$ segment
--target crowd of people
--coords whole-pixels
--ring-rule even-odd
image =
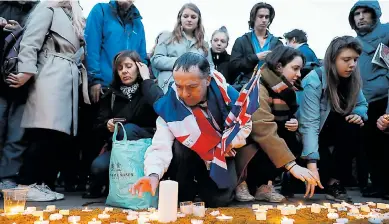
[[[389,182],[385,162],[389,155],[389,106],[388,102],[389,82],[389,68],[372,63],[372,59],[380,43],[389,46],[389,24],[380,23],[381,9],[378,1],[359,1],[348,11],[350,27],[356,32],[356,37],[347,36],[335,37],[329,45],[323,60],[319,60],[308,44],[307,35],[303,30],[293,29],[280,38],[270,33],[270,26],[275,18],[275,10],[269,3],[261,2],[254,5],[248,15],[248,32],[235,40],[230,55],[226,50],[230,40],[226,25],[213,32],[210,40],[206,40],[204,26],[200,9],[194,3],[187,3],[178,11],[176,23],[171,31],[163,31],[156,37],[152,52],[146,53],[145,29],[141,14],[132,0],[112,0],[108,3],[97,3],[85,20],[78,1],[0,1],[1,76],[0,85],[0,189],[14,188],[19,185],[29,188],[27,201],[51,201],[63,199],[65,195],[55,191],[62,184],[66,192],[82,191],[84,198],[97,198],[107,196],[109,189],[109,166],[115,123],[122,122],[128,140],[153,139],[144,157],[144,176],[129,188],[129,194],[155,193],[160,180],[169,179],[177,181],[179,185],[178,201],[192,201],[198,196],[210,207],[228,206],[233,200],[281,202],[297,193],[305,192],[305,197],[311,197],[317,192],[324,193],[327,199],[337,201],[351,200],[345,186],[358,186],[363,197],[377,197],[389,200]],[[251,85],[258,88],[250,88],[250,106],[244,109],[244,120],[230,115]],[[231,143],[225,147],[220,147],[222,137],[226,132],[231,116],[237,124]],[[258,82],[249,81],[256,76],[260,77]],[[274,189],[279,182],[281,191]],[[119,131],[118,138],[123,138],[123,133]],[[10,57],[12,52],[18,57]]]

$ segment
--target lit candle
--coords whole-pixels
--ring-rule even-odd
[[[350,213],[357,214],[359,214],[359,209],[356,207],[354,207],[350,209]]]
[[[203,224],[203,220],[199,220],[193,219],[191,220],[191,224]]]
[[[104,210],[103,213],[98,215],[98,218],[101,219],[107,219],[111,217],[109,216],[111,215],[107,214]]]
[[[217,209],[216,211],[213,211],[209,214],[213,216],[218,216],[220,213]]]
[[[36,217],[42,217],[43,215],[43,211],[34,211],[33,213],[32,211],[32,215]]]
[[[298,209],[303,209],[308,208],[306,206],[301,203],[300,202],[297,208]]]
[[[155,212],[149,215],[150,222],[151,221],[158,221],[158,214],[159,213]]]
[[[260,207],[260,205],[258,204],[253,204],[252,207],[253,210],[259,209]]]
[[[199,217],[204,217],[205,215],[205,207],[204,202],[196,202],[198,203],[194,203],[193,210],[193,215]]]
[[[81,220],[80,216],[72,216],[68,217],[68,222],[79,222]]]
[[[332,204],[332,207],[336,208],[341,207],[343,206],[341,204],[335,203],[337,204]]]
[[[91,212],[93,210],[89,209],[87,208],[89,207],[86,207],[81,211],[86,212]]]
[[[42,216],[39,221],[34,221],[34,224],[49,224],[49,221],[45,220],[43,220]]]
[[[320,205],[314,204],[312,204],[311,209],[311,213],[320,213],[321,209]]]
[[[163,223],[174,222],[177,220],[177,215],[178,193],[178,183],[174,181],[168,180],[164,181],[161,181],[159,185],[158,211],[159,219],[158,221]]]
[[[288,208],[290,216],[291,215],[296,214],[296,207],[293,205],[289,205]]]
[[[181,202],[180,205],[180,211],[185,214],[187,215],[191,215],[193,212],[193,203],[191,201],[187,201],[185,202]]]
[[[368,220],[369,223],[374,224],[378,224],[382,223],[382,219],[377,217],[370,217]]]
[[[261,208],[254,210],[255,213],[266,213],[267,211],[267,209]]]
[[[227,216],[223,214],[221,216],[217,216],[216,219],[220,221],[230,221],[234,218],[231,216]]]
[[[294,222],[294,220],[292,219],[288,219],[287,217],[283,217],[281,220],[281,224],[293,224]]]
[[[340,223],[348,223],[349,220],[346,218],[339,218],[335,220],[337,221],[335,222]]]
[[[16,214],[23,213],[24,211],[24,206],[15,206],[11,208],[10,211],[11,214]]]
[[[138,224],[145,224],[149,222],[149,219],[145,217],[139,217],[137,220]]]
[[[59,210],[59,214],[66,215],[67,217],[70,213],[70,211],[68,210]]]
[[[259,221],[266,221],[267,217],[266,218],[267,214],[266,212],[258,212],[254,214],[256,214],[256,220]]]
[[[46,211],[49,212],[54,212],[56,210],[56,206],[54,205],[49,205],[46,207]]]
[[[288,207],[284,207],[280,209],[281,211],[281,215],[289,215],[289,208]]]
[[[63,216],[62,214],[51,214],[49,218],[49,220],[53,221],[56,220],[60,220],[64,217]]]
[[[105,212],[112,212],[113,210],[113,208],[111,207],[105,207]]]
[[[347,211],[347,208],[345,207],[338,207],[338,211],[342,212]]]
[[[364,205],[362,206],[361,207],[361,211],[364,212],[365,212],[369,213],[370,211],[370,207],[368,205]]]
[[[323,206],[327,208],[331,208],[331,203],[323,203]]]
[[[377,203],[377,208],[380,209],[389,209],[389,205],[384,203]]]
[[[127,216],[127,220],[129,221],[133,221],[137,219],[139,217],[136,215],[130,214]]]
[[[102,222],[98,220],[95,219],[97,218],[93,218],[92,220],[87,223],[90,224],[101,224]]]
[[[336,213],[328,213],[327,216],[328,219],[338,219],[339,217],[340,216]]]
[[[177,215],[178,218],[183,218],[187,216],[184,214],[184,213],[178,212]]]
[[[27,206],[26,211],[31,213],[35,211],[36,211],[36,207],[28,207]]]

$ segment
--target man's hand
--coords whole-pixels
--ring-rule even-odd
[[[113,119],[109,119],[111,120],[108,120],[107,124],[107,128],[112,134],[114,131],[115,125],[113,121]]]
[[[5,29],[12,31],[13,31],[17,30],[22,29],[22,28],[18,22],[14,20],[10,20],[9,19],[8,24],[5,25],[4,28]]]
[[[96,103],[98,102],[100,98],[100,94],[102,90],[101,85],[102,84],[97,84],[92,86],[90,91],[91,93],[92,98],[92,102]]]
[[[13,88],[18,88],[24,85],[33,75],[34,74],[24,73],[18,73],[17,75],[10,73],[12,74],[9,74],[6,80],[6,81],[12,89]]]
[[[381,131],[385,131],[389,126],[389,115],[386,115],[386,114],[382,116],[377,120],[377,128],[381,130]]]
[[[365,125],[364,124],[363,120],[362,119],[359,115],[353,114],[351,115],[350,115],[345,118],[347,122],[357,124],[361,126]]]
[[[308,187],[305,196],[307,196],[309,192],[311,192],[310,197],[312,197],[313,196],[315,187],[318,186],[323,189],[324,188],[321,183],[320,180],[321,179],[317,176],[311,171],[298,165],[294,165],[289,171],[295,178],[299,179],[307,184],[308,186],[311,185],[309,189]],[[311,186],[313,186],[313,190],[312,188]]]
[[[320,178],[316,163],[309,163],[308,162],[307,167],[313,174],[316,179],[319,180],[318,185],[319,187],[323,189],[324,188],[320,182]],[[306,184],[306,192],[304,196],[305,197],[307,197],[309,193],[309,197],[310,199],[314,194],[316,185],[311,184],[307,183]]]
[[[285,123],[285,128],[289,131],[293,132],[297,131],[298,127],[298,120],[293,118],[291,119]]]
[[[133,185],[132,186],[130,190],[131,194],[134,195],[138,194],[138,197],[142,197],[143,193],[148,192],[152,194],[152,196],[154,196],[159,183],[159,179],[158,179],[157,175],[153,174],[147,177],[144,177],[140,179]]]
[[[3,28],[7,25],[7,20],[5,18],[1,17],[0,18],[0,27],[4,27]]]

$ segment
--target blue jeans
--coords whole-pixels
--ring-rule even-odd
[[[17,175],[22,164],[21,158],[23,154],[27,147],[27,143],[21,140],[24,134],[24,130],[21,126],[21,122],[24,110],[25,104],[26,103],[8,99],[0,95],[0,149],[1,153],[0,164],[0,178],[13,177]]]
[[[94,184],[94,185],[98,186],[102,186],[108,182],[109,172],[109,165],[110,161],[111,151],[107,151],[97,157],[93,162],[91,166],[91,172]],[[144,138],[152,138],[154,134],[154,133],[138,126],[134,124],[129,123],[124,125],[124,128],[126,132],[128,141],[129,140],[136,140]],[[123,133],[121,129],[118,133],[117,138],[119,140],[123,139]]]

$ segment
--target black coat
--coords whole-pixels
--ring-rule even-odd
[[[131,99],[124,95],[120,89],[111,87],[108,90],[103,96],[100,102],[100,108],[96,126],[97,131],[101,134],[100,136],[108,137],[113,134],[109,132],[107,128],[107,121],[113,118],[125,118],[127,123],[131,123],[146,129],[152,129],[156,127],[156,120],[158,116],[153,109],[153,105],[159,98],[163,96],[163,92],[153,80],[149,79],[141,82],[138,90]],[[113,98],[112,95],[116,95]]]
[[[240,75],[249,80],[251,78],[254,68],[258,64],[259,60],[255,52],[255,49],[251,41],[251,36],[252,32],[249,32],[236,39],[232,49],[230,61],[230,77],[233,81]],[[283,44],[278,37],[273,36],[270,42],[269,50],[271,50],[278,46]]]
[[[212,47],[210,50],[212,57],[213,62],[216,70],[220,72],[226,79],[229,84],[233,84],[231,83],[235,80],[230,80],[229,75],[229,67],[230,55],[225,51],[221,53],[217,53],[213,52]]]

